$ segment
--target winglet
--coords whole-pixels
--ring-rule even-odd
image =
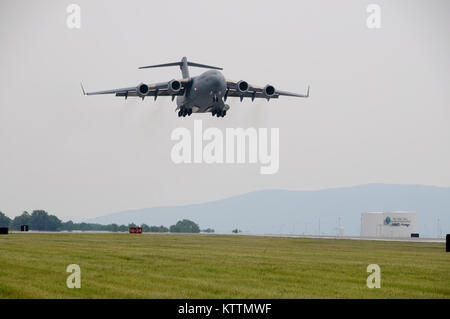
[[[82,82],[80,82],[80,86],[81,86],[84,97],[85,96],[89,95],[86,93],[82,84]]]
[[[308,84],[308,88],[306,97],[309,98],[310,96],[310,87]]]

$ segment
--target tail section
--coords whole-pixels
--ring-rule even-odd
[[[179,66],[181,70],[183,78],[186,79],[190,77],[188,67],[191,66],[196,67],[213,69],[222,70],[222,68],[213,66],[206,65],[188,61],[186,57],[183,57],[181,61],[180,62],[176,62],[163,64],[154,65],[139,67],[139,69],[152,68],[162,67],[175,66]]]
[[[182,73],[183,79],[187,79],[190,78],[188,64],[187,58],[185,57],[183,57],[180,63],[180,68]]]

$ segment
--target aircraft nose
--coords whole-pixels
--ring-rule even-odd
[[[217,87],[213,88],[210,92],[211,94],[215,93],[213,94],[222,94],[222,91],[220,87]]]
[[[213,77],[215,78],[211,79],[211,89],[210,93],[213,94],[221,95],[224,93],[223,82],[219,77]]]

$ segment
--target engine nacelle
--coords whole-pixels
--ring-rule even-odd
[[[142,97],[147,96],[147,95],[149,91],[149,86],[144,83],[140,83],[136,88],[136,92],[138,96]]]
[[[180,81],[176,80],[171,80],[168,84],[168,93],[169,91],[170,95],[174,95],[178,93],[181,90],[182,86]]]
[[[249,84],[245,81],[241,80],[242,81],[237,82],[237,90],[242,93],[245,92],[247,92],[249,88]]]
[[[268,98],[272,97],[275,93],[275,88],[271,85],[266,85],[263,89],[263,93],[266,98]]]

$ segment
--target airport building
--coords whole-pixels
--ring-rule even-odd
[[[412,238],[411,234],[417,234],[417,214],[413,212],[401,211],[393,211],[391,212],[366,212],[361,214],[361,237],[399,238]]]

